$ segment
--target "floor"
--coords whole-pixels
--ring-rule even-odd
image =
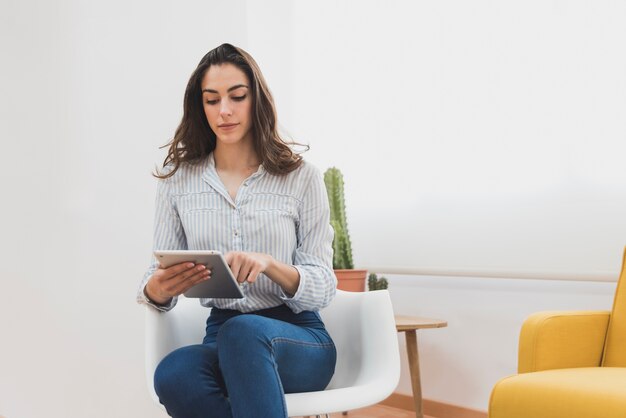
[[[330,418],[415,418],[415,414],[414,412],[382,405],[375,405],[371,407],[349,411],[348,415],[343,415],[340,413],[331,414]],[[432,418],[434,417],[425,416],[425,418]]]

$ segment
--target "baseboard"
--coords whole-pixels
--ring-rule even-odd
[[[482,411],[476,410],[455,405],[426,399],[423,399],[423,413],[429,416],[439,418],[487,418],[487,413]],[[411,411],[415,411],[414,401],[412,396],[396,393],[394,393],[382,402],[380,404]]]

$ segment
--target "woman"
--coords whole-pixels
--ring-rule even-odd
[[[155,388],[161,402],[173,418],[287,417],[283,393],[323,390],[334,373],[336,356],[335,347],[317,312],[330,303],[335,293],[336,280],[332,270],[332,237],[327,196],[321,174],[297,154],[279,137],[273,99],[257,64],[247,52],[224,43],[204,56],[188,82],[184,102],[184,115],[171,143],[158,183],[154,243],[154,249],[217,250],[223,252],[238,282],[243,284],[244,299],[201,299],[202,304],[211,308],[203,343],[178,349],[164,358],[155,371]],[[154,259],[140,286],[138,300],[162,311],[173,309],[178,296],[197,283],[211,278],[205,266],[183,263],[164,269]]]

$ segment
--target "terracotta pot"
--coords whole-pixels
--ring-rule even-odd
[[[336,276],[338,280],[337,288],[346,291],[361,292],[365,291],[365,283],[367,274],[367,270],[341,269],[334,270]]]

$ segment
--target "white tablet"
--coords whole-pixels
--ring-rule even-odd
[[[204,264],[207,268],[211,270],[211,277],[209,280],[199,283],[186,291],[184,295],[190,298],[243,298],[244,296],[237,281],[221,253],[217,251],[168,250],[158,250],[154,252],[155,256],[163,268],[167,268],[176,264],[187,262],[192,262],[196,264]]]

